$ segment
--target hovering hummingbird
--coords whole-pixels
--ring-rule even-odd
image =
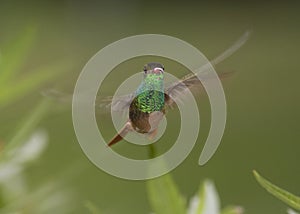
[[[119,108],[125,109],[129,107],[128,120],[123,127],[111,140],[107,146],[111,146],[122,140],[129,132],[135,131],[139,133],[147,134],[150,139],[152,139],[156,136],[159,124],[166,112],[167,108],[172,106],[178,97],[183,96],[187,88],[191,88],[194,86],[198,87],[202,85],[197,76],[197,73],[184,76],[181,80],[173,83],[167,87],[164,87],[164,73],[165,69],[163,65],[159,63],[151,62],[144,66],[143,73],[143,80],[135,92],[117,99],[115,103],[110,103],[112,109]],[[249,32],[246,32],[242,37],[223,53],[210,62],[214,66],[232,54],[237,50],[245,43],[249,36]],[[228,76],[228,73],[219,74],[220,79]],[[208,67],[204,67],[198,72],[202,72]]]
[[[147,135],[152,140],[156,135],[158,130],[158,126],[169,108],[172,108],[177,103],[174,101],[179,100],[184,96],[187,89],[203,87],[198,78],[198,74],[206,71],[209,65],[205,65],[201,67],[194,73],[186,75],[178,81],[172,83],[167,86],[164,83],[164,75],[165,69],[163,65],[159,63],[151,62],[144,66],[142,73],[143,73],[143,79],[136,91],[130,94],[121,96],[113,99],[113,103],[111,97],[101,100],[101,106],[111,107],[112,111],[123,111],[124,109],[128,109],[128,120],[117,134],[112,138],[107,146],[111,146],[122,140],[129,132],[135,131]],[[246,31],[235,43],[214,59],[210,61],[210,65],[214,66],[230,56],[242,46],[243,46],[250,36],[250,32]],[[55,90],[49,90],[41,93],[45,96],[55,97],[64,102],[69,100],[73,97]],[[231,73],[223,73],[218,74],[221,79],[228,76]]]
[[[136,131],[140,133],[147,133],[151,138],[155,136],[157,132],[157,128],[162,118],[165,113],[165,104],[167,96],[164,92],[164,68],[162,64],[153,62],[145,65],[143,71],[144,77],[142,82],[136,91],[134,96],[130,103],[129,108],[129,119],[124,126],[114,138],[110,141],[108,145],[110,146],[118,142],[123,139],[126,134],[131,131]]]

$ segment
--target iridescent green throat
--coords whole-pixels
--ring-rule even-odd
[[[139,87],[136,92],[135,105],[139,110],[145,113],[150,113],[156,111],[161,111],[164,107],[164,78],[163,74],[148,74],[144,77],[143,81]]]

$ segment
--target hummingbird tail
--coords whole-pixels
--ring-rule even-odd
[[[118,134],[113,137],[113,138],[108,144],[109,147],[117,143],[123,139],[123,137],[125,137],[128,133],[129,132],[133,130],[132,127],[132,126],[131,122],[127,122],[124,126],[119,132]]]
[[[158,132],[158,131],[157,127],[156,129],[149,133],[148,134],[148,139],[150,140],[154,140],[154,139],[156,136]]]

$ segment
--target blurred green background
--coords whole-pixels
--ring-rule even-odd
[[[243,206],[247,213],[286,213],[286,206],[265,192],[256,182],[251,171],[256,169],[276,184],[296,194],[300,194],[299,145],[300,135],[299,55],[300,39],[300,4],[292,1],[276,2],[235,2],[222,1],[216,2],[172,1],[168,2],[152,1],[73,1],[0,1],[0,56],[5,56],[6,51],[23,51],[16,41],[29,33],[27,29],[34,29],[30,50],[8,88],[3,87],[6,83],[1,83],[0,90],[13,90],[36,69],[47,65],[51,66],[36,72],[50,78],[26,94],[18,96],[5,105],[0,105],[0,140],[3,148],[16,135],[22,122],[44,98],[41,92],[50,88],[54,88],[67,93],[71,93],[81,70],[87,61],[100,49],[113,42],[128,36],[147,33],[165,34],[182,39],[198,48],[210,59],[222,52],[247,30],[252,30],[251,38],[239,51],[216,67],[217,71],[235,71],[235,75],[224,84],[228,108],[227,126],[221,145],[211,160],[204,166],[200,167],[197,163],[209,129],[210,115],[209,103],[205,94],[198,99],[201,117],[201,129],[198,141],[193,151],[183,163],[171,173],[184,196],[190,198],[197,190],[201,181],[206,178],[213,179],[220,194],[222,204],[237,204]],[[52,192],[65,190],[69,202],[65,205],[71,213],[89,213],[84,204],[89,201],[98,206],[103,213],[150,213],[151,209],[147,198],[145,181],[129,181],[116,178],[105,173],[92,164],[83,153],[77,141],[72,124],[71,105],[53,101],[46,116],[36,126],[45,129],[50,142],[44,153],[23,171],[29,192],[36,192],[48,185]],[[104,94],[108,94],[127,76],[139,71],[149,58],[145,57],[126,62],[117,67],[107,79],[106,86],[112,84],[112,88],[104,87]],[[115,133],[109,116],[99,113],[98,118],[99,126],[107,140]],[[115,147],[118,152],[137,157],[143,157],[146,151],[140,151],[125,143]],[[176,63],[163,59],[167,71],[180,77],[182,68],[177,71]],[[29,198],[28,207],[41,203],[42,196]],[[178,121],[176,111],[170,113],[168,117],[173,124]],[[158,147],[161,152],[169,148],[160,141]],[[59,208],[55,213],[68,213]],[[1,199],[3,207],[6,199]],[[12,59],[11,66],[16,62]],[[168,138],[175,137],[170,134]]]

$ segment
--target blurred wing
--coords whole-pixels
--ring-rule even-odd
[[[131,103],[135,96],[135,93],[131,93],[131,94],[124,95],[115,97],[111,96],[103,98],[104,99],[99,99],[99,101],[96,101],[96,107],[98,107],[104,110],[105,111],[109,111],[111,110],[117,112],[122,112],[128,110],[129,107]]]
[[[193,92],[200,92],[204,91],[204,88],[202,84],[199,80],[196,75],[194,75],[186,79],[184,79],[184,78],[179,81],[172,84],[167,87],[165,91],[165,101],[168,106],[172,108],[175,103],[173,102],[181,101],[188,89],[189,90]],[[218,75],[221,80],[227,79],[225,78],[230,77],[235,73],[233,72],[224,72],[219,74]],[[206,79],[202,79],[203,81],[207,81],[211,80],[211,76]]]
[[[166,96],[165,95],[166,102],[169,106],[173,105],[175,101],[181,98],[185,94],[187,89],[192,89],[194,86],[201,89],[203,87],[201,83],[198,78],[198,75],[205,72],[209,70],[210,65],[214,66],[229,57],[241,47],[243,46],[248,39],[250,35],[250,31],[248,31],[241,36],[235,43],[221,54],[214,59],[208,63],[195,70],[195,73],[189,74],[185,76],[180,80],[171,84],[171,85],[167,86],[165,90]],[[225,72],[227,73],[222,73],[218,76],[222,79],[226,77],[231,76],[232,72]],[[206,79],[203,80],[206,81]]]
[[[99,108],[101,113],[106,113],[111,111],[112,108],[112,110],[117,112],[121,112],[126,111],[129,107],[133,99],[135,94],[131,92],[131,94],[124,95],[116,97],[109,96],[104,98],[98,97],[96,99],[95,104],[96,108]],[[71,104],[72,100],[73,94],[69,94],[53,89],[48,89],[50,90],[45,90],[40,93],[44,96],[58,101],[58,102]]]
[[[58,101],[64,103],[71,103],[72,101],[72,94],[68,94],[57,90],[55,89],[50,89],[46,90],[43,90],[41,93],[41,95]]]

